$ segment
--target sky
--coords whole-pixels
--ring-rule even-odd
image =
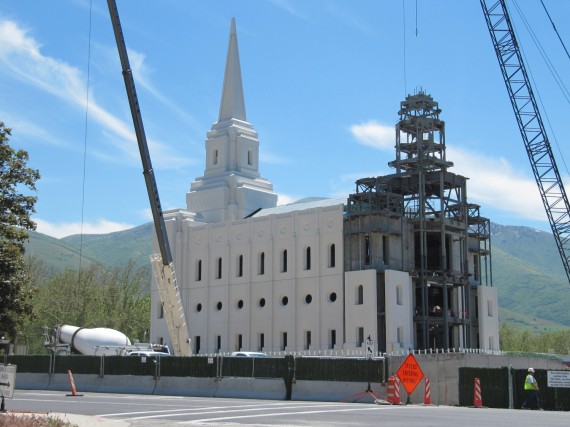
[[[260,136],[260,175],[272,183],[281,205],[306,197],[345,197],[354,192],[356,179],[394,173],[387,163],[395,158],[395,130],[399,107],[405,96],[423,90],[439,103],[446,126],[447,159],[455,163],[452,172],[468,177],[468,201],[481,205],[481,214],[501,225],[523,225],[551,231],[510,103],[478,0],[160,0],[117,0],[118,7],[133,72],[163,210],[185,208],[190,184],[205,171],[205,136],[218,117],[231,18],[236,19],[247,118]],[[107,4],[105,0],[59,0],[55,2],[6,0],[0,2],[0,121],[13,130],[9,145],[29,151],[29,166],[40,170],[35,219],[38,231],[58,238],[74,234],[100,234],[131,228],[152,220],[144,179]],[[560,173],[566,183],[569,175],[564,158],[570,156],[567,128],[569,107],[570,61],[539,0],[510,0],[510,11],[534,84]],[[570,45],[569,0],[543,0],[564,43]],[[542,46],[549,62],[545,61],[537,46]],[[551,69],[564,79],[558,84]]]

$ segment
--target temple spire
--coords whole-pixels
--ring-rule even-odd
[[[232,18],[224,78],[223,88],[218,122],[234,118],[243,121],[247,121],[246,116],[242,82],[239,54],[237,36],[235,24],[235,18]]]

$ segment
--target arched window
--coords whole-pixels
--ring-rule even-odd
[[[216,274],[217,279],[221,279],[222,277],[222,259],[220,256],[217,261],[217,276]]]
[[[200,260],[197,261],[196,272],[196,281],[201,281],[202,279],[202,261]]]
[[[311,248],[309,247],[306,248],[305,265],[305,270],[310,270],[311,268]]]
[[[219,164],[218,163],[218,150],[216,150],[218,149],[214,150],[213,163],[215,165]]]
[[[329,252],[329,266],[330,268],[334,268],[335,267],[336,259],[335,260],[336,254],[336,250],[335,245],[334,243],[330,245]]]

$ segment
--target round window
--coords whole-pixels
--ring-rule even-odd
[[[305,302],[306,304],[310,304],[312,301],[312,296],[311,294],[307,294],[305,298]]]
[[[222,309],[222,305],[223,306],[221,301],[219,301],[216,305],[217,310],[219,311]]]
[[[196,311],[199,312],[202,310],[202,304],[200,303],[199,302],[196,306]]]
[[[259,301],[259,305],[260,307],[264,307],[266,302],[265,299],[266,298],[261,298]]]
[[[286,306],[288,303],[288,298],[287,296],[283,296],[281,302],[283,306]]]
[[[237,307],[238,309],[242,309],[244,305],[244,304],[243,300],[240,299],[237,303]]]
[[[329,296],[329,301],[331,302],[335,302],[337,298],[337,294],[334,292],[332,292]]]

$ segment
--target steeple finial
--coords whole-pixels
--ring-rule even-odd
[[[218,122],[234,118],[242,121],[246,121],[246,115],[241,73],[238,45],[235,23],[235,18],[232,18],[224,78],[223,88]]]

